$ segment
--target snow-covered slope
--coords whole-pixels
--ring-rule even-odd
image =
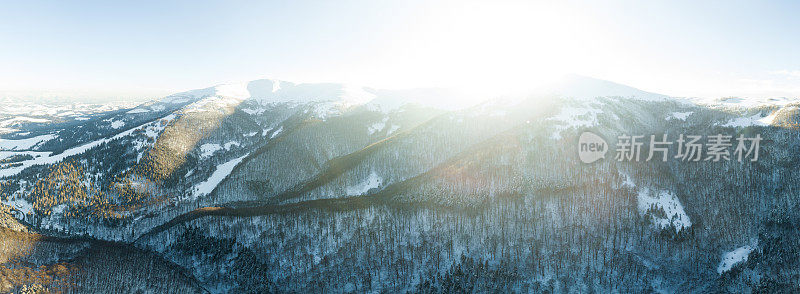
[[[670,98],[669,96],[648,92],[624,85],[608,81],[572,74],[564,77],[558,81],[540,88],[535,91],[540,94],[562,96],[567,98],[590,99],[600,97],[615,97],[632,98],[651,101],[662,101]]]

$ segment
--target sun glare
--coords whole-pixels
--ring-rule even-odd
[[[487,93],[508,93],[528,90],[567,73],[592,68],[595,58],[589,58],[602,54],[596,48],[603,38],[602,33],[592,31],[578,12],[568,7],[545,4],[514,2],[505,3],[476,3],[437,7],[429,16],[417,24],[405,48],[395,48],[393,62],[385,69],[392,72],[390,80],[399,81],[412,77],[417,80],[405,83],[447,85]]]

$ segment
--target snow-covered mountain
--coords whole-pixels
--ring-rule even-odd
[[[725,288],[731,291],[765,291],[796,286],[797,259],[777,265],[768,263],[778,256],[796,256],[800,238],[786,228],[800,224],[793,183],[800,179],[791,164],[799,161],[797,128],[799,102],[761,103],[706,103],[655,94],[611,82],[570,75],[563,80],[518,99],[492,99],[462,108],[452,105],[466,94],[439,89],[383,90],[338,84],[299,84],[271,79],[222,85],[180,93],[135,106],[82,113],[81,118],[54,122],[23,120],[0,140],[0,200],[8,213],[26,230],[61,240],[47,246],[73,253],[51,258],[23,254],[26,262],[51,265],[106,254],[64,247],[58,242],[83,242],[85,248],[105,248],[109,241],[120,250],[135,250],[141,259],[158,258],[184,275],[182,287],[199,287],[212,292],[279,292],[290,291],[375,292],[382,291],[445,292],[462,290],[472,292],[649,292],[702,292]],[[762,136],[758,162],[723,161],[684,162],[673,153],[667,161],[624,162],[613,157],[619,135],[667,135],[674,141],[680,135],[731,135]],[[586,130],[597,134],[610,142],[606,159],[584,165],[576,154],[578,138]],[[641,151],[645,159],[651,149],[645,144]]]
[[[591,99],[599,97],[615,97],[632,98],[651,101],[661,101],[671,98],[665,95],[648,92],[624,85],[608,81],[572,74],[565,76],[553,83],[541,87],[534,91],[543,94],[547,94],[578,99]]]

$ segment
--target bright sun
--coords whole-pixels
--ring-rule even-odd
[[[488,2],[437,6],[431,9],[431,13],[415,24],[404,40],[398,40],[390,50],[391,56],[383,67],[392,81],[408,81],[402,84],[445,85],[491,93],[524,91],[568,73],[590,68],[601,55],[608,53],[593,49],[604,40],[602,32],[595,32],[573,8],[541,3],[514,2],[494,3]]]

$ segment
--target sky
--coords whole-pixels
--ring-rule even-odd
[[[530,89],[569,73],[613,81],[653,92],[682,97],[800,97],[800,26],[799,1],[333,1],[0,1],[0,97],[34,97],[150,99],[185,90],[208,87],[221,83],[269,78],[298,82],[338,82],[393,89],[428,87],[460,88],[490,95]]]

